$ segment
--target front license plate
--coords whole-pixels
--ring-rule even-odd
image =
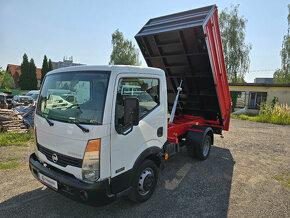
[[[58,190],[58,186],[57,181],[54,180],[40,173],[38,173],[38,176],[41,181],[46,185],[47,185],[55,190]]]

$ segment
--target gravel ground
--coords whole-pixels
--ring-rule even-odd
[[[12,170],[0,171],[0,217],[113,217],[247,217],[289,217],[290,191],[289,183],[290,177],[290,160],[289,156],[290,126],[273,125],[232,119],[230,131],[224,133],[224,139],[215,135],[215,145],[212,149],[209,159],[205,161],[192,160],[186,153],[185,149],[167,161],[165,169],[160,174],[158,185],[152,198],[142,204],[135,204],[126,199],[121,199],[103,207],[90,207],[68,199],[46,188],[34,179],[28,169],[27,160],[22,166]],[[21,153],[26,153],[26,159],[33,147]]]

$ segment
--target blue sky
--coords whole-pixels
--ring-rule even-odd
[[[81,0],[77,1],[59,0],[25,0],[0,0],[0,66],[6,68],[7,64],[20,64],[24,53],[28,54],[29,58],[34,58],[37,66],[41,67],[43,57],[45,54],[54,61],[62,60],[64,56],[73,56],[74,62],[92,65],[108,64],[111,51],[111,35],[117,28],[124,33],[125,37],[135,42],[134,36],[147,21],[151,18],[214,4],[218,6],[219,11],[233,4],[240,4],[239,13],[248,19],[246,31],[246,42],[252,44],[250,72],[246,77],[246,82],[253,82],[255,77],[271,77],[275,69],[280,68],[280,53],[283,37],[287,32],[288,0],[242,0],[220,1],[184,0],[172,1],[168,0],[118,1],[99,1]],[[142,65],[147,65],[142,57]]]

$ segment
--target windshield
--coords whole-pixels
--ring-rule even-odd
[[[80,72],[57,73],[47,76],[44,83],[40,94],[39,95],[38,104],[36,113],[41,116],[45,116],[46,118],[64,122],[75,122],[85,124],[102,124],[103,114],[106,95],[109,77],[109,72],[101,72],[84,71]]]

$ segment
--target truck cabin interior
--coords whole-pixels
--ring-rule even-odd
[[[205,34],[203,26],[216,9],[215,5],[161,17],[150,19],[135,37],[148,66],[163,69],[166,73],[168,97],[168,109],[170,113],[173,106],[180,81],[183,80],[182,88],[176,110],[176,115],[188,115],[201,117],[206,120],[215,121],[219,120],[221,125],[222,119],[218,95],[211,66],[210,58],[205,38]]]

